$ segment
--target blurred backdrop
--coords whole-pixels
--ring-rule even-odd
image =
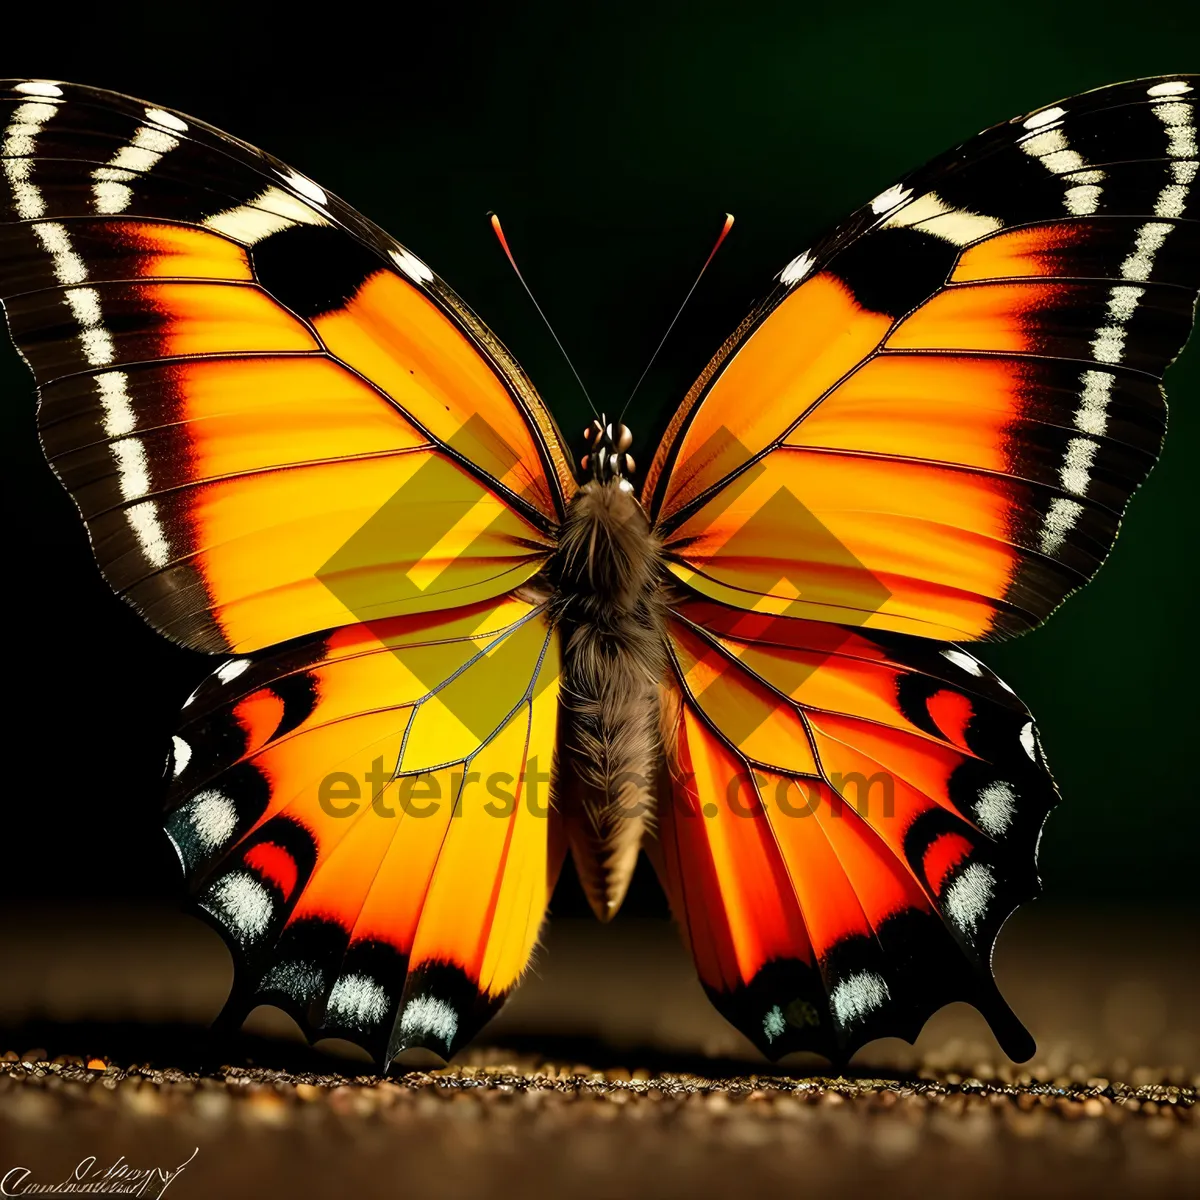
[[[630,417],[643,463],[689,383],[779,268],[834,222],[920,162],[989,125],[1082,90],[1137,76],[1196,69],[1200,14],[1191,4],[1131,5],[1100,0],[1030,5],[860,3],[495,5],[479,16],[454,3],[380,18],[349,4],[311,15],[247,6],[98,5],[93,16],[3,17],[0,74],[69,79],[114,88],[197,116],[271,151],[345,198],[424,257],[487,321],[528,370],[571,438],[587,410],[569,373],[497,248],[484,216],[497,209],[522,268],[601,408],[620,408],[729,210],[738,224],[643,388]],[[0,807],[0,900],[16,906],[107,898],[145,904],[174,896],[177,872],[157,826],[161,764],[180,704],[211,664],[158,638],[100,580],[75,511],[43,462],[36,440],[32,381],[5,339],[0,358],[7,514],[6,782]],[[1200,347],[1192,346],[1166,377],[1173,410],[1165,457],[1134,504],[1111,559],[1096,581],[1036,634],[982,653],[1033,709],[1064,798],[1041,844],[1047,901],[1194,906],[1197,840],[1195,581],[1200,440]],[[651,876],[643,872],[629,904],[633,916],[666,913]],[[574,878],[564,878],[554,911],[577,916],[585,909]]]

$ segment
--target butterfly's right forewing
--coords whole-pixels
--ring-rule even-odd
[[[1126,504],[1157,458],[1166,423],[1160,378],[1191,333],[1200,278],[1200,166],[1197,75],[1135,81],[1077,96],[987,131],[894,184],[782,270],[771,293],[719,352],[680,407],[643,489],[675,575],[692,589],[737,607],[948,640],[992,639],[1031,629],[1094,575],[1110,549]]]

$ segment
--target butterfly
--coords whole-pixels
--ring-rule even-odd
[[[85,520],[100,567],[113,588],[165,637],[223,659],[186,702],[167,762],[166,829],[196,905],[223,932],[238,965],[227,1014],[267,1001],[288,1010],[310,1035],[350,1038],[386,1067],[405,1051],[450,1058],[494,1014],[525,972],[567,853],[602,920],[618,910],[640,851],[652,858],[711,1002],[768,1057],[813,1050],[839,1063],[877,1036],[915,1037],[932,1012],[957,999],[979,1008],[1011,1058],[1028,1059],[1035,1044],[997,989],[989,960],[1002,921],[1038,889],[1036,845],[1057,794],[1029,710],[965,645],[1031,630],[1097,571],[1165,436],[1161,376],[1191,332],[1199,280],[1196,75],[1106,86],[987,130],[889,187],[785,266],[680,403],[640,479],[622,420],[597,419],[574,455],[529,379],[486,326],[417,256],[303,174],[192,117],[99,89],[42,80],[1,87],[0,290],[13,338],[37,379],[43,449]]]

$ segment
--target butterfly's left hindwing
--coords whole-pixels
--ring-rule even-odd
[[[40,384],[39,426],[49,460],[82,509],[99,563],[111,584],[159,630],[195,649],[244,651],[340,625],[502,596],[540,569],[573,483],[550,415],[516,364],[462,302],[414,255],[311,181],[279,162],[193,119],[96,89],[54,83],[14,83],[0,89],[0,292],[14,338]]]
[[[932,1012],[953,1000],[967,1000],[984,1012],[1007,1054],[1022,1061],[1033,1053],[1033,1043],[998,993],[990,969],[991,949],[1003,920],[1038,889],[1034,855],[1043,820],[1057,798],[1028,711],[986,667],[960,649],[893,634],[846,630],[823,623],[775,618],[697,600],[679,605],[671,627],[674,721],[668,747],[673,791],[661,801],[656,862],[702,979],[715,1005],[770,1057],[808,1049],[842,1062],[867,1041],[884,1035],[914,1039]]]
[[[563,856],[548,805],[558,694],[558,643],[540,607],[507,598],[439,614],[404,617],[346,628],[226,663],[188,701],[174,746],[167,826],[196,901],[238,952],[233,1015],[239,1018],[255,1003],[271,1002],[290,1011],[310,1036],[345,1036],[368,1048],[383,1066],[399,1051],[421,1046],[447,1058],[493,1014],[527,966]]]

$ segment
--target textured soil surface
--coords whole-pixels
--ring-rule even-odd
[[[228,960],[215,935],[186,918],[143,911],[4,916],[0,936],[0,1021],[7,1053],[0,1049],[0,1195],[100,1179],[92,1193],[129,1194],[143,1183],[137,1171],[186,1167],[167,1184],[173,1200],[207,1196],[448,1195],[690,1196],[727,1193],[848,1194],[876,1186],[893,1195],[1186,1195],[1200,1191],[1198,966],[1191,923],[1089,921],[1025,913],[1002,940],[996,966],[1003,989],[1040,1041],[1030,1064],[1007,1064],[976,1014],[954,1005],[931,1020],[915,1047],[884,1040],[864,1049],[844,1076],[828,1077],[817,1059],[767,1064],[709,1009],[669,928],[629,921],[606,928],[570,922],[552,931],[538,971],[477,1046],[448,1068],[399,1071],[382,1080],[344,1044],[304,1047],[281,1014],[259,1010],[238,1038],[220,1043],[205,1031],[229,984]],[[152,1176],[138,1195],[160,1195],[163,1180]]]

